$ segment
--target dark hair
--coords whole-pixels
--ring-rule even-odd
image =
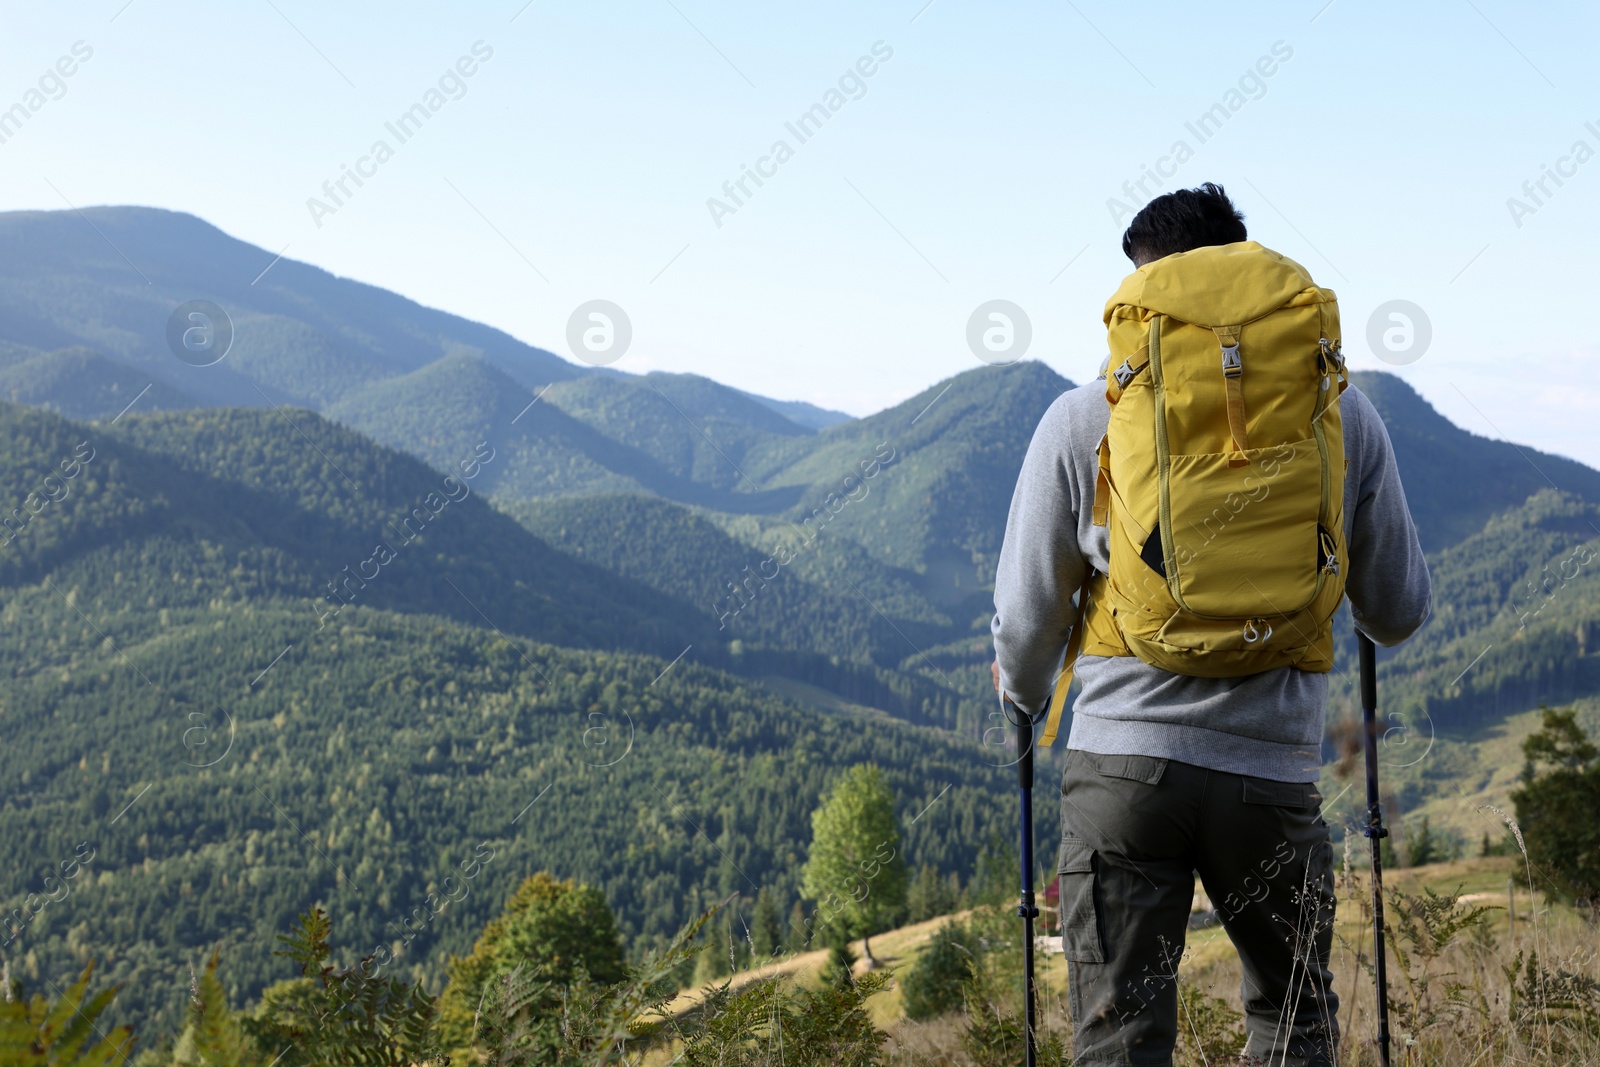
[[[1227,244],[1246,240],[1247,234],[1242,215],[1227,196],[1222,186],[1208,182],[1196,188],[1179,190],[1154,198],[1135,215],[1123,236],[1122,247],[1125,254],[1136,264],[1205,246]]]

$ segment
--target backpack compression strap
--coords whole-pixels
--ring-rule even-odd
[[[1222,363],[1225,379],[1228,418],[1235,455],[1229,458],[1229,467],[1249,465],[1245,453],[1248,448],[1242,381],[1242,360],[1239,350],[1240,326],[1219,326],[1212,328],[1222,349]]]
[[[1075,662],[1079,655],[1090,593],[1090,584],[1096,573],[1091,566],[1087,571],[1078,596],[1078,615],[1069,633],[1061,671],[1050,702],[1046,722],[1038,740],[1040,747],[1049,748],[1057,736],[1060,720],[1075,671]]]

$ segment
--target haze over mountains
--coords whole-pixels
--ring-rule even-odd
[[[189,961],[221,939],[242,999],[285,971],[269,937],[298,909],[321,900],[357,942],[387,938],[439,877],[481,843],[495,855],[469,897],[414,941],[404,964],[432,983],[523,873],[545,867],[604,887],[634,952],[659,942],[707,900],[766,889],[794,902],[811,806],[834,771],[875,758],[897,787],[910,862],[970,876],[979,850],[1009,825],[1011,780],[980,742],[995,724],[987,674],[991,582],[1015,475],[1038,417],[1070,383],[1040,363],[972,369],[865,419],[753,396],[693,375],[630,375],[574,364],[488,328],[236,241],[191,216],[140,208],[0,215],[0,400],[0,511],[12,514],[0,565],[0,846],[26,863],[0,886],[2,913],[15,916],[48,867],[88,840],[95,847],[94,878],[0,937],[15,964],[56,980],[91,955],[129,987],[126,1010],[171,1023],[182,1006]],[[1600,694],[1600,589],[1589,549],[1600,536],[1600,471],[1455,428],[1396,376],[1355,376],[1386,418],[1436,583],[1436,615],[1421,636],[1384,661],[1385,707],[1443,730],[1480,730],[1538,705]],[[233,318],[235,346],[219,364],[193,368],[167,350],[166,318],[190,299],[213,300]],[[1409,786],[1408,802],[1467,781],[1460,766]]]

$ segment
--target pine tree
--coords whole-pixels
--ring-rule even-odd
[[[1521,830],[1519,845],[1525,837],[1528,859],[1538,869],[1546,872],[1559,897],[1600,910],[1600,811],[1600,749],[1588,739],[1577,722],[1574,709],[1545,709],[1542,728],[1523,743],[1528,765],[1523,786],[1512,794]]]
[[[843,932],[835,928],[829,934],[830,943],[828,958],[818,975],[825,987],[843,989],[851,987],[854,983],[853,968],[856,958]]]
[[[790,911],[789,919],[784,929],[784,942],[790,952],[804,952],[810,947],[812,933],[807,914],[802,902],[796,900]]]
[[[764,887],[758,892],[751,925],[751,943],[757,965],[774,957],[783,943],[782,915],[776,895],[771,887]]]
[[[916,878],[910,886],[907,897],[907,921],[915,923],[942,916],[956,909],[958,893],[952,890],[952,882],[941,875],[930,865],[924,864],[919,870]]]
[[[1417,828],[1410,836],[1407,853],[1410,866],[1418,866],[1438,862],[1444,858],[1443,842],[1432,832],[1429,816],[1422,816]]]

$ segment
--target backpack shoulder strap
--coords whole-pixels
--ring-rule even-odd
[[[1075,665],[1081,645],[1090,594],[1090,586],[1097,572],[1091,566],[1087,571],[1078,595],[1078,614],[1070,631],[1064,654],[1062,668],[1051,699],[1044,728],[1038,739],[1040,747],[1049,748],[1056,738],[1067,695],[1075,672]]]

